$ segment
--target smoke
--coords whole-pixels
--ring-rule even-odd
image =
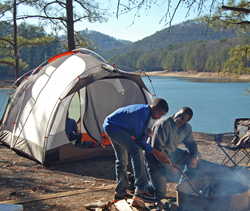
[[[218,164],[203,160],[202,159],[200,166],[196,179],[192,180],[193,184],[199,192],[203,194],[202,196],[198,196],[189,186],[185,181],[185,184],[181,183],[177,186],[178,194],[178,199],[180,207],[184,210],[200,211],[207,210],[205,211],[220,210],[243,210],[249,206],[249,198],[248,193],[250,182],[250,176],[248,168],[238,166],[236,167],[228,167]],[[238,203],[240,199],[241,203]]]

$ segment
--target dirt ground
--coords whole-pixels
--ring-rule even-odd
[[[4,145],[0,144],[0,188],[1,186],[0,199],[0,203],[13,203],[22,204],[25,211],[34,210],[38,211],[43,210],[63,211],[70,210],[79,211],[86,210],[85,205],[88,203],[97,201],[112,202],[114,189],[116,185],[115,176],[115,158],[111,157],[80,161],[50,166],[43,166],[25,157],[20,156],[15,152]],[[194,132],[194,136],[198,144],[198,149],[202,155],[202,161],[198,174],[198,178],[215,177],[231,178],[234,176],[235,168],[221,167],[220,163],[222,162],[224,155],[220,148],[215,143],[212,136],[208,134]],[[178,183],[178,179],[180,175],[168,179],[170,180],[167,186],[167,193],[166,197],[174,201],[176,200],[176,187]],[[241,176],[240,180],[248,184],[250,176],[248,169],[239,167],[239,171]],[[245,210],[250,210],[249,208]]]

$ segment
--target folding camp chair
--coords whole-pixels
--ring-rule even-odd
[[[238,118],[240,119],[235,119],[234,124],[234,132],[230,133],[226,133],[216,134],[214,135],[214,139],[217,144],[225,154],[225,158],[223,160],[221,164],[225,166],[228,165],[232,164],[235,166],[242,166],[248,167],[248,165],[250,161],[250,139],[249,141],[250,133],[250,118]],[[225,136],[231,137],[233,138],[231,142],[230,143],[225,145],[225,142],[223,142],[223,138],[227,137]]]

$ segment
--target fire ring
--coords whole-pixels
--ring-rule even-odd
[[[195,188],[199,191],[201,195],[197,195],[186,181],[177,185],[177,203],[181,211],[200,211],[204,210],[209,211],[238,211],[243,210],[247,208],[249,204],[249,193],[248,195],[249,186],[243,183],[236,181],[232,180],[220,179],[197,179],[191,181]]]

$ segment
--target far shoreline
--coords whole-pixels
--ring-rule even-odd
[[[213,79],[223,79],[235,82],[250,82],[250,74],[246,74],[240,75],[237,79],[236,76],[234,74],[230,74],[218,72],[205,72],[187,71],[180,71],[172,72],[165,70],[161,71],[142,72],[149,76],[157,76],[176,77],[186,78]],[[5,86],[0,86],[0,89],[14,89],[17,87]]]
[[[233,74],[222,73],[214,72],[205,72],[187,71],[174,72],[164,71],[154,71],[150,72],[145,72],[146,75],[151,76],[161,76],[174,77],[193,78],[213,79],[226,79],[234,81],[246,82],[250,82],[250,74],[246,74],[240,75],[237,79],[236,76]]]

